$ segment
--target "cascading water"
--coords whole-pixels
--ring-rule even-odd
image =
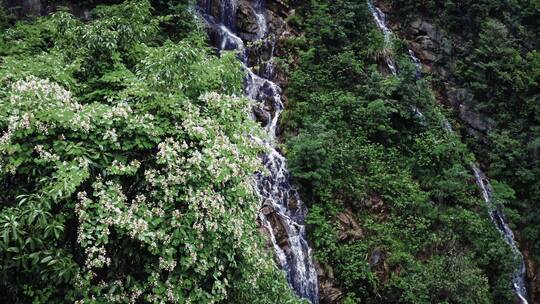
[[[199,5],[199,12],[214,35],[217,35],[216,43],[220,50],[234,50],[239,53],[239,57],[247,74],[245,82],[245,95],[257,102],[253,116],[263,123],[268,135],[266,139],[252,138],[267,148],[267,153],[262,158],[264,165],[268,171],[267,175],[261,173],[257,175],[257,185],[263,204],[259,216],[260,223],[267,230],[277,258],[282,269],[286,272],[288,281],[300,297],[307,299],[314,304],[318,304],[318,287],[317,276],[311,256],[311,250],[306,239],[305,220],[307,209],[296,190],[291,183],[284,156],[275,148],[276,131],[280,114],[284,107],[281,97],[281,90],[279,86],[270,80],[273,76],[272,56],[275,42],[268,32],[268,24],[265,14],[264,1],[260,0],[251,1],[250,4],[258,24],[258,44],[270,48],[270,58],[264,62],[265,67],[256,74],[249,65],[247,50],[242,39],[235,34],[236,3],[232,0],[227,1],[223,0],[219,1],[219,14],[212,13],[212,0],[207,0]]]
[[[382,32],[384,36],[385,48],[383,51],[385,52],[385,60],[390,71],[395,75],[397,74],[397,69],[394,60],[391,56],[388,56],[388,52],[391,50],[392,38],[393,34],[391,30],[387,27],[386,18],[385,14],[377,7],[373,3],[372,1],[368,1],[367,3],[370,10],[373,16],[375,21]]]
[[[514,254],[515,261],[519,264],[513,275],[512,284],[513,282],[513,287],[522,304],[528,304],[527,297],[527,293],[525,280],[526,268],[522,254],[518,248],[512,231],[509,227],[505,216],[500,208],[496,207],[493,203],[493,190],[489,181],[483,172],[474,164],[472,164],[473,171],[475,176],[476,182],[482,193],[484,201],[485,201],[488,208],[488,212],[491,219],[503,237],[505,241],[511,248]]]
[[[471,165],[475,178],[477,184],[481,192],[487,207],[490,218],[494,224],[514,253],[514,259],[518,265],[514,272],[512,282],[514,291],[522,304],[528,304],[527,297],[526,282],[525,278],[526,268],[523,256],[516,243],[513,232],[509,227],[506,218],[501,209],[496,207],[493,202],[493,190],[491,185],[485,174],[479,168],[476,164],[472,163]],[[377,25],[384,35],[386,48],[391,46],[392,33],[386,23],[386,18],[383,12],[379,8],[375,6],[372,0],[367,0],[368,7],[372,14]],[[409,49],[408,51],[412,61],[416,65],[415,77],[421,77],[421,61],[415,55],[413,51]],[[385,58],[387,64],[392,74],[397,75],[397,68],[392,58]],[[447,119],[443,117],[442,121],[444,130],[451,134],[455,134]],[[412,110],[423,117],[419,109],[415,108]],[[390,53],[387,49],[384,54]]]

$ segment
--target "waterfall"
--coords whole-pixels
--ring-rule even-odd
[[[505,216],[501,209],[497,207],[493,204],[493,190],[491,185],[485,174],[480,170],[476,164],[472,164],[472,167],[477,184],[482,193],[483,198],[488,208],[488,212],[492,222],[494,223],[497,229],[501,234],[506,242],[510,247],[514,255],[514,259],[518,266],[514,272],[512,281],[514,290],[516,294],[519,298],[522,304],[528,304],[527,297],[526,283],[525,282],[526,268],[522,253],[520,251],[516,243],[513,232],[509,227]]]
[[[267,138],[262,139],[251,137],[257,142],[264,146],[268,152],[262,156],[262,161],[269,174],[257,173],[257,188],[262,201],[262,206],[258,216],[261,226],[267,230],[277,259],[282,269],[286,274],[289,283],[300,297],[307,299],[313,304],[318,304],[318,286],[316,270],[311,255],[311,250],[306,239],[305,222],[307,210],[298,193],[291,183],[285,157],[278,151],[275,145],[278,121],[284,107],[281,96],[281,88],[271,80],[273,76],[273,63],[272,58],[266,61],[266,65],[258,75],[250,65],[248,58],[248,49],[241,38],[237,36],[235,32],[236,22],[235,17],[236,3],[232,0],[219,0],[219,14],[212,13],[212,0],[207,0],[203,5],[199,5],[199,14],[204,20],[207,26],[217,37],[216,45],[220,51],[229,50],[236,51],[247,75],[245,81],[245,95],[256,102],[253,118],[258,117],[268,134]],[[253,12],[258,24],[258,37],[260,44],[270,48],[270,57],[272,57],[275,41],[268,31],[268,24],[263,0],[250,1]]]
[[[392,74],[397,75],[397,69],[393,57],[387,55],[392,51],[392,38],[393,34],[391,30],[388,28],[385,15],[379,8],[375,6],[371,0],[368,0],[367,4],[369,9],[372,14],[377,25],[382,32],[384,36],[385,48],[384,46],[385,59],[386,63]]]
[[[526,275],[526,268],[523,256],[517,245],[512,231],[509,226],[502,210],[494,205],[493,200],[493,190],[491,185],[485,174],[479,168],[474,162],[471,166],[477,184],[485,202],[492,222],[503,237],[504,241],[509,245],[514,255],[514,259],[518,266],[515,270],[513,275],[512,284],[514,291],[522,304],[528,304],[525,275]],[[384,35],[386,49],[391,46],[392,33],[387,24],[385,15],[379,8],[374,5],[372,0],[368,0],[367,4],[369,9],[372,14],[377,25]],[[409,55],[416,68],[415,74],[418,78],[421,77],[421,62],[416,56],[413,51],[409,49]],[[393,74],[397,76],[397,69],[393,58],[385,58],[388,67]],[[442,122],[444,130],[450,134],[455,134],[451,125],[444,116]],[[424,117],[417,107],[412,110],[420,116]],[[384,53],[389,54],[388,49]]]

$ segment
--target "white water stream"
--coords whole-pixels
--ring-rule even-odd
[[[307,209],[296,190],[291,183],[285,157],[277,150],[275,144],[277,128],[280,115],[284,108],[281,96],[281,88],[270,79],[273,75],[273,66],[271,57],[267,62],[263,72],[259,75],[248,65],[248,51],[243,40],[235,33],[236,13],[236,4],[234,0],[219,0],[220,13],[217,17],[212,15],[212,0],[207,0],[205,7],[199,7],[201,15],[210,29],[219,36],[218,48],[222,51],[233,50],[237,52],[247,75],[245,81],[245,95],[256,102],[258,113],[252,117],[261,116],[265,118],[260,120],[269,136],[263,139],[252,138],[265,147],[268,152],[261,156],[264,165],[270,174],[257,173],[257,185],[262,202],[262,207],[259,216],[260,223],[267,231],[278,261],[281,267],[286,274],[289,283],[300,297],[308,299],[312,304],[318,304],[318,286],[316,270],[311,255],[311,250],[306,239],[305,220]],[[250,1],[258,26],[258,38],[261,45],[267,46],[272,57],[275,42],[269,33],[264,0]]]

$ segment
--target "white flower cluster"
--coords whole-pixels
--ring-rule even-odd
[[[214,92],[211,92],[203,94],[198,98],[205,103],[209,109],[211,109],[214,115],[221,119],[225,121],[234,121],[236,115],[240,114],[245,118],[250,116],[251,111],[249,106],[255,102],[247,98],[234,96],[224,95]]]
[[[125,102],[122,102],[112,107],[110,111],[108,111],[103,114],[103,118],[106,120],[111,120],[115,118],[120,118],[127,119],[133,112],[132,108]]]
[[[159,260],[159,265],[160,269],[162,269],[166,270],[170,272],[173,271],[176,266],[177,262],[173,260],[169,260],[165,259],[162,257],[160,257]]]
[[[21,115],[13,115],[8,117],[8,129],[4,132],[0,138],[0,145],[4,146],[10,144],[13,137],[16,131],[21,130],[27,130],[31,128],[31,121],[34,120],[34,113],[24,113]]]
[[[35,145],[35,150],[39,155],[42,159],[48,162],[55,162],[60,161],[60,157],[59,156],[52,153],[51,152],[44,149],[43,145],[37,145],[36,147]]]
[[[0,100],[0,106],[4,107],[6,111],[8,127],[0,137],[0,145],[5,145],[10,144],[17,131],[22,130],[29,130],[34,128],[43,134],[47,134],[59,124],[63,123],[70,128],[74,128],[80,126],[84,129],[89,129],[89,126],[83,126],[89,124],[88,119],[83,119],[80,113],[84,108],[82,105],[74,101],[70,92],[59,85],[47,79],[41,79],[30,75],[26,79],[17,81],[11,85],[9,104],[3,104]],[[72,116],[72,122],[69,121]]]
[[[92,246],[85,249],[86,258],[85,265],[88,269],[101,268],[105,266],[110,266],[111,260],[107,255],[106,250],[104,246]]]
[[[115,128],[109,130],[108,131],[107,129],[103,137],[104,140],[110,139],[112,141],[116,143],[118,142],[118,136]]]
[[[161,164],[172,164],[176,163],[178,158],[187,151],[190,146],[185,142],[180,143],[171,138],[167,138],[167,139],[159,144],[158,145],[157,162]]]
[[[127,165],[117,160],[114,160],[113,162],[107,170],[110,173],[116,175],[131,175],[135,173],[139,168],[141,164],[140,161],[136,160],[133,160],[128,164]]]
[[[36,106],[40,100],[53,100],[61,103],[65,105],[72,105],[72,97],[70,92],[54,82],[52,82],[48,79],[41,79],[34,76],[29,76],[24,80],[20,80],[14,83],[11,88],[12,94],[10,100],[13,105],[17,105],[23,101],[25,96],[29,96],[36,97],[35,102]]]

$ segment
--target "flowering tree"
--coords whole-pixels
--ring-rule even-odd
[[[124,35],[136,29],[144,30],[153,21],[147,1],[129,1],[101,14],[102,18],[83,25],[63,12],[42,22],[55,40],[53,48],[19,57],[14,54],[4,57],[7,64],[0,74],[0,284],[4,288],[1,297],[13,301],[99,303],[109,302],[194,303],[293,303],[297,301],[264,248],[255,223],[259,203],[251,182],[253,172],[261,169],[257,155],[261,150],[247,136],[260,131],[249,115],[250,101],[239,96],[243,76],[233,54],[214,57],[195,39],[153,44],[160,30],[154,27],[145,35]],[[39,65],[43,62],[58,62],[59,66]]]

